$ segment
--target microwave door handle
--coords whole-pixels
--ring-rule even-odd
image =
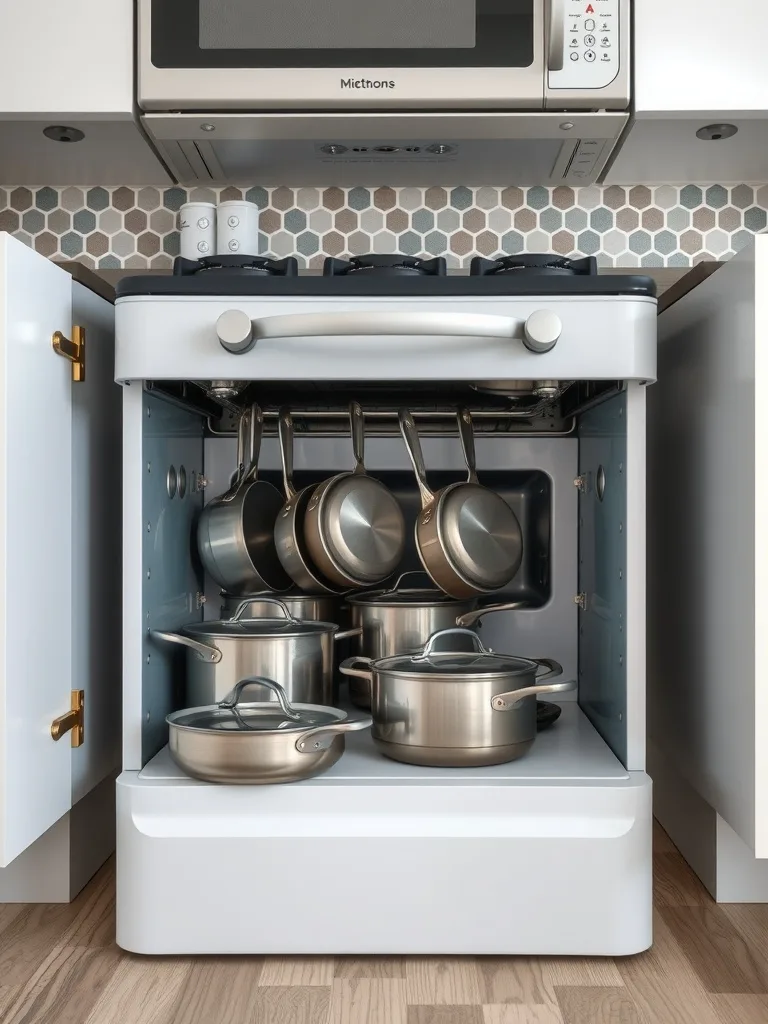
[[[561,71],[564,66],[565,36],[566,6],[566,0],[548,0],[548,71]]]
[[[260,339],[274,339],[347,336],[372,337],[393,335],[467,337],[520,341],[532,352],[541,353],[551,350],[559,339],[562,329],[560,318],[554,312],[545,309],[535,311],[525,319],[489,314],[448,312],[376,311],[291,314],[252,319],[242,310],[229,310],[221,314],[217,322],[217,335],[223,348],[234,355],[249,351]]]

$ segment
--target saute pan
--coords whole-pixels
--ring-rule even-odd
[[[356,466],[352,471],[338,474],[317,486],[311,496],[305,516],[305,536],[310,556],[322,574],[335,585],[346,589],[379,583],[394,572],[401,560],[405,544],[405,527],[403,514],[396,499],[384,484],[368,475],[364,465],[364,418],[360,403],[352,402],[350,406],[350,420]]]
[[[428,486],[421,444],[412,415],[407,409],[401,409],[399,415],[400,428],[414,469],[423,507],[416,521],[415,534],[417,547],[423,566],[434,582],[451,597],[462,599],[498,590],[510,582],[519,567],[522,554],[521,534],[517,519],[500,496],[476,483],[472,464],[468,481],[451,484],[433,493]],[[466,425],[460,419],[460,432],[466,448]],[[466,454],[473,465],[474,446],[466,449]]]

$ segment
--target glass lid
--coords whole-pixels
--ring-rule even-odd
[[[227,708],[215,705],[176,713],[167,718],[174,725],[200,730],[222,732],[300,732],[307,729],[335,723],[344,717],[343,713],[316,707],[293,707],[299,717],[295,719],[288,718],[277,703],[259,704],[244,703],[232,708]]]
[[[333,632],[339,627],[335,624],[311,620],[259,618],[255,619],[238,619],[207,621],[184,626],[183,631],[190,636],[201,637],[222,637],[226,636],[241,637],[272,637],[306,635]]]
[[[447,605],[464,606],[475,602],[460,602],[446,594],[435,586],[429,576],[424,571],[411,571],[401,574],[391,587],[364,592],[347,598],[349,603],[355,605],[374,605],[391,606],[414,605],[424,606]],[[410,579],[410,585],[403,585],[409,577],[419,579]]]
[[[183,728],[203,731],[240,733],[257,732],[266,733],[302,731],[339,722],[348,716],[338,709],[317,705],[301,704],[293,705],[289,702],[284,688],[273,680],[263,677],[253,676],[240,681],[219,704],[179,711],[167,716],[168,724]],[[245,690],[255,684],[274,692],[276,702],[250,702],[242,700]]]
[[[421,653],[389,657],[376,662],[376,670],[403,672],[409,675],[419,674],[446,677],[501,675],[506,677],[520,675],[536,671],[538,663],[530,659],[494,653],[485,649],[477,635],[470,630],[457,627],[440,631],[432,635]],[[460,645],[466,638],[471,640],[474,650],[460,650]]]

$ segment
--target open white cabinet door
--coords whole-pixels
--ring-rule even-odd
[[[72,364],[55,353],[51,339],[58,330],[71,339],[71,278],[67,273],[4,232],[0,237],[0,868],[8,865],[71,807],[71,736],[52,739],[51,722],[71,709],[73,614],[71,606],[72,533],[71,526],[71,420]]]
[[[760,859],[768,858],[768,404],[768,235],[758,235],[752,243],[660,316],[658,384],[648,390],[649,453],[648,610],[649,627],[648,740]]]

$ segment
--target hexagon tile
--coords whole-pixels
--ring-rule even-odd
[[[320,267],[325,256],[395,251],[415,255],[445,255],[450,267],[466,267],[473,255],[513,254],[525,251],[597,256],[601,266],[686,267],[707,259],[728,258],[768,224],[768,185],[715,185],[592,187],[580,189],[535,187],[325,188],[184,189],[180,188],[52,188],[0,187],[0,230],[8,231],[46,256],[75,259],[97,269],[168,269],[179,249],[178,208],[188,200],[216,202],[244,197],[260,207],[262,251],[278,257],[296,254],[304,267]]]

